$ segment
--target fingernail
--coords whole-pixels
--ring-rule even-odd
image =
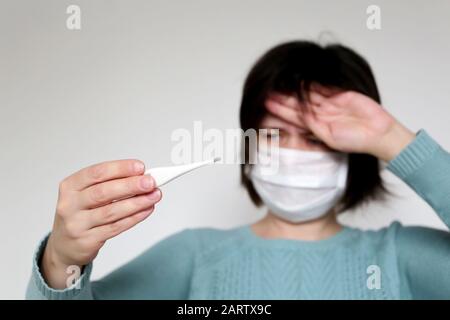
[[[145,167],[143,163],[141,162],[135,162],[134,165],[135,172],[139,173],[143,171]]]
[[[161,196],[161,192],[159,189],[149,194],[149,199],[150,199],[154,201],[159,200]]]
[[[149,176],[145,176],[141,179],[140,184],[141,182],[141,187],[146,190],[151,189],[153,186],[153,179]]]

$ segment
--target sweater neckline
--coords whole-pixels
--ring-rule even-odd
[[[275,238],[268,239],[259,236],[251,229],[251,225],[246,225],[241,227],[241,231],[244,237],[252,243],[258,245],[266,247],[289,248],[321,248],[338,245],[350,238],[354,235],[354,229],[350,227],[346,226],[342,226],[342,229],[335,234],[331,236],[324,239],[318,240],[299,240],[295,239]]]

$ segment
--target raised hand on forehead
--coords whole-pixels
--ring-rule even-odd
[[[329,147],[338,151],[350,153],[365,153],[373,155],[383,160],[388,161],[395,157],[405,146],[413,140],[415,135],[392,116],[379,104],[368,96],[352,91],[330,93],[330,91],[322,90],[315,88],[309,94],[309,101],[304,103],[299,102],[295,96],[289,96],[275,93],[270,95],[266,101],[266,108],[272,114],[287,122],[302,128],[308,128],[316,137],[320,139]]]

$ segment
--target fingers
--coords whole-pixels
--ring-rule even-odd
[[[337,100],[342,104],[343,99],[349,99],[350,94],[345,92],[336,94],[334,90],[329,90],[321,89],[321,91],[313,90],[309,92],[309,100],[307,108],[302,108],[296,97],[275,93],[271,93],[265,103],[266,109],[272,114],[286,122],[301,128],[309,127],[304,118],[307,113],[314,114],[314,117],[309,116],[309,123],[313,123],[311,119],[319,120],[323,123],[335,120],[351,111],[339,105],[335,104],[332,98],[337,95]],[[334,96],[329,97],[321,93],[326,92],[330,94],[334,93]],[[319,130],[317,127],[315,131]]]
[[[347,112],[346,112],[340,108],[328,102],[325,102],[320,105],[311,105],[311,112],[315,113],[315,114],[323,120],[327,120],[329,121],[337,119],[342,116],[347,114]]]
[[[333,100],[315,92],[310,92],[310,102],[311,100],[310,106],[314,112],[323,116],[342,115],[348,113],[346,108],[343,108],[339,105],[335,104]]]
[[[301,118],[301,112],[300,110],[285,106],[273,100],[267,100],[265,104],[267,110],[272,114],[289,123],[299,127],[303,127],[305,125],[304,124]]]
[[[320,85],[316,83],[313,83],[310,88],[311,93],[312,92],[315,92],[325,97],[330,97],[343,91],[342,90],[342,89],[337,88],[327,87]]]
[[[109,224],[145,210],[151,210],[157,202],[161,200],[162,195],[160,189],[156,189],[150,193],[133,197],[119,201],[97,208],[83,212],[86,215],[84,219],[88,225],[85,227],[88,229],[103,225]]]
[[[380,104],[370,97],[361,93],[353,91],[345,91],[334,96],[329,99],[329,101],[339,108],[345,110],[348,114],[352,114],[356,116],[367,117],[371,117],[372,113],[377,111],[383,107]]]
[[[317,92],[311,92],[310,96],[314,103],[319,104],[327,103],[331,104],[337,108],[342,108],[343,110],[347,110],[351,109],[355,105],[360,104],[361,99],[371,99],[357,92],[351,91],[345,91],[339,92],[334,94],[330,96],[326,96]]]
[[[310,102],[313,104],[318,105],[319,105],[326,101],[327,99],[326,97],[319,93],[314,91],[311,91],[309,95]]]
[[[345,92],[338,93],[330,97],[330,101],[334,104],[338,106],[348,106],[350,105],[352,100],[361,96],[363,96],[361,94],[351,91],[343,91]]]
[[[155,184],[153,178],[147,175],[140,175],[142,176],[137,176],[113,180],[94,185],[80,192],[79,197],[79,205],[81,209],[90,209],[105,205],[110,203],[114,200],[125,199],[133,196],[151,192],[155,188]]]
[[[89,236],[99,242],[103,242],[116,236],[123,232],[128,230],[144,220],[153,212],[154,208],[144,210],[137,213],[112,223],[96,227],[88,231]]]
[[[79,171],[70,176],[63,181],[64,186],[71,190],[78,191],[82,190],[96,184],[110,180],[134,176],[143,174],[145,170],[145,166],[140,160],[118,160],[114,161],[110,161],[97,164],[90,166]]]
[[[312,112],[307,112],[304,116],[304,120],[306,125],[312,132],[315,136],[321,140],[327,145],[331,148],[331,140],[332,142],[330,130],[328,124],[324,121],[318,116]]]
[[[268,100],[272,100],[278,103],[279,104],[283,105],[292,109],[298,110],[300,108],[300,104],[297,98],[291,95],[285,95],[278,93],[271,93],[268,98]]]

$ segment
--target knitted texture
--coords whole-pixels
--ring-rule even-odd
[[[62,290],[51,289],[45,282],[40,272],[38,264],[48,237],[41,242],[33,258],[32,274],[27,291],[27,298],[32,299],[391,299],[436,298],[450,299],[450,233],[422,227],[405,227],[396,222],[377,231],[364,231],[348,227],[329,238],[317,241],[308,241],[281,239],[265,239],[254,234],[250,226],[242,226],[228,230],[221,230],[209,228],[186,229],[161,241],[128,263],[98,281],[90,281],[92,263],[85,268],[78,285]],[[386,167],[406,183],[433,208],[445,224],[450,227],[450,154],[441,148],[424,130],[420,130],[413,141],[394,159]]]

